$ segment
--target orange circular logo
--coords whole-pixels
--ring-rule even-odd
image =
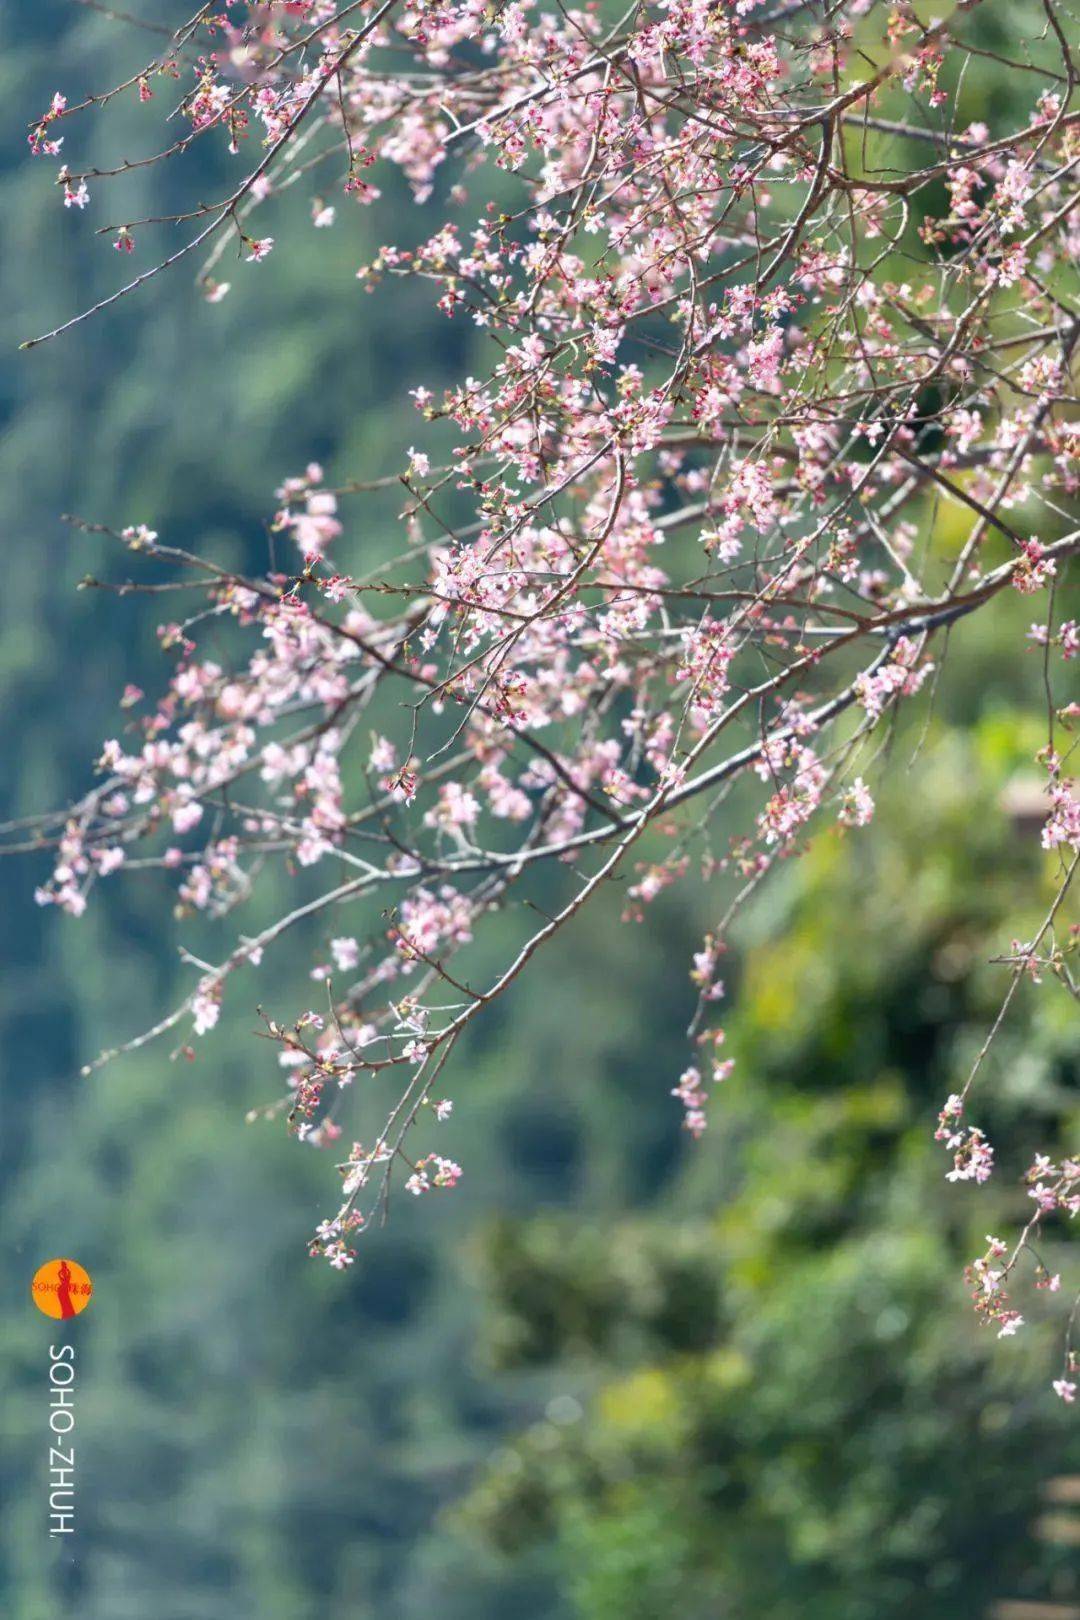
[[[48,1316],[57,1319],[69,1319],[84,1310],[92,1295],[93,1287],[89,1274],[76,1262],[66,1259],[54,1259],[41,1266],[35,1274],[31,1288],[33,1300],[39,1309]]]

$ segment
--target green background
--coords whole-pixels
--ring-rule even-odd
[[[1000,791],[1040,745],[1038,660],[1020,656],[1024,603],[958,632],[930,731],[900,729],[881,767],[879,822],[858,837],[833,832],[783,872],[742,928],[725,977],[737,993],[728,1036],[738,1063],[700,1147],[686,1143],[669,1089],[685,1061],[689,954],[714,915],[697,884],[662,897],[641,926],[621,926],[619,892],[606,893],[504,1001],[455,1063],[455,1116],[438,1141],[467,1171],[453,1197],[399,1205],[345,1278],[307,1259],[303,1240],[329,1207],[328,1162],[244,1114],[275,1095],[275,1070],[251,1035],[255,1008],[236,996],[191,1066],[157,1046],[81,1080],[79,1064],[167,1010],[186,986],[164,884],[114,881],[78,923],[32,903],[45,862],[4,863],[0,1049],[3,1257],[0,1611],[16,1620],[415,1620],[433,1613],[455,1620],[972,1617],[1003,1597],[1076,1597],[1075,1550],[1037,1533],[1044,1481],[1080,1468],[1075,1424],[1049,1393],[1062,1322],[1054,1300],[1024,1300],[1032,1331],[1001,1346],[974,1325],[959,1276],[963,1260],[1024,1213],[1014,1177],[1032,1146],[1072,1141],[1078,1124],[1075,1028],[1061,991],[1024,992],[986,1072],[984,1122],[1010,1144],[997,1188],[946,1187],[932,1121],[996,1011],[1004,981],[987,959],[1046,910],[1050,876],[1033,831],[1010,824]],[[118,216],[97,189],[85,218],[61,208],[50,161],[28,158],[24,127],[61,87],[72,101],[131,72],[150,44],[91,13],[44,1],[0,16],[2,68],[4,590],[0,595],[4,815],[42,810],[83,789],[125,682],[157,688],[154,602],[74,589],[83,573],[122,579],[126,561],[58,521],[65,511],[114,526],[145,520],[167,540],[261,567],[276,483],[318,457],[336,480],[397,472],[420,427],[404,390],[485,363],[471,336],[430,311],[425,290],[394,283],[368,298],[353,274],[379,243],[422,228],[403,187],[315,236],[303,201],[285,204],[267,264],[222,266],[234,289],[218,307],[200,301],[185,266],[60,341],[20,355],[15,346],[103,294],[129,268],[90,227]],[[93,1307],[69,1330],[78,1346],[78,1533],[70,1545],[46,1537],[48,1326],[28,1300],[33,1270],[59,1253],[77,1258],[95,1278]],[[70,159],[141,151],[146,121],[131,99],[69,131]],[[370,566],[397,543],[388,510],[356,508],[339,555]],[[965,80],[967,116],[1009,121],[1009,78],[984,61]],[[266,970],[284,1003],[301,997],[318,932],[294,942]],[[134,217],[184,196],[181,175],[135,180],[122,203]],[[1070,1265],[1058,1238],[1047,1262]]]

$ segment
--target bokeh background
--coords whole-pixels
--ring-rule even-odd
[[[1023,992],[987,1068],[983,1122],[1010,1144],[994,1188],[947,1187],[932,1122],[998,1008],[1004,980],[987,959],[1042,914],[1051,889],[1034,822],[1022,814],[1024,773],[1041,738],[1039,659],[1018,653],[1026,606],[1017,601],[955,632],[934,711],[898,728],[879,764],[879,819],[856,838],[834,830],[784,870],[740,928],[726,977],[735,995],[728,1040],[738,1064],[701,1146],[687,1144],[669,1090],[685,1060],[689,954],[714,916],[699,885],[663,896],[642,926],[622,926],[614,888],[497,1008],[456,1065],[454,1118],[439,1143],[468,1169],[454,1197],[399,1208],[344,1278],[307,1259],[303,1240],[329,1204],[327,1160],[244,1115],[276,1094],[277,1078],[237,997],[192,1065],[154,1046],[83,1081],[79,1064],[169,1009],[186,983],[164,885],[114,882],[79,923],[33,905],[44,862],[3,864],[0,1014],[3,1265],[0,1613],[20,1620],[620,1620],[976,1620],[1022,1602],[1080,1615],[1077,1423],[1048,1393],[1063,1321],[1046,1296],[1024,1302],[1031,1329],[1005,1345],[975,1327],[960,1278],[962,1261],[1024,1212],[1015,1177],[1032,1145],[1077,1140],[1077,1027],[1061,991]],[[182,268],[61,341],[21,355],[15,346],[108,290],[129,267],[87,228],[116,217],[105,199],[74,219],[25,145],[26,126],[59,87],[73,100],[130,73],[153,43],[68,0],[35,0],[0,13],[3,588],[0,592],[0,815],[27,815],[83,789],[125,682],[158,683],[154,602],[75,589],[83,574],[120,579],[127,562],[59,521],[64,511],[116,526],[144,520],[173,542],[260,566],[277,482],[317,457],[336,481],[398,471],[419,424],[404,391],[471,365],[472,338],[399,283],[367,298],[353,274],[382,240],[406,239],[424,223],[401,188],[314,238],[307,202],[283,200],[268,264],[222,266],[234,290],[211,308]],[[78,1533],[72,1546],[46,1537],[47,1325],[28,1302],[32,1271],[56,1254],[75,1256],[95,1278],[94,1304],[78,1322]],[[1023,79],[981,58],[967,71],[963,114],[1006,128],[1027,109]],[[342,543],[354,568],[389,554],[397,539],[386,512],[356,508]],[[85,139],[114,157],[143,149],[137,105],[120,104]],[[1037,32],[1035,12],[1018,5],[980,23],[992,48]],[[166,169],[132,184],[131,217],[186,194]],[[275,959],[276,982],[300,995],[315,935]],[[1077,1271],[1057,1236],[1046,1263]]]

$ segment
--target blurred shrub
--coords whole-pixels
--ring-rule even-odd
[[[656,1215],[601,1234],[557,1219],[494,1226],[483,1253],[490,1303],[489,1350],[500,1365],[550,1363],[565,1393],[511,1446],[498,1453],[458,1513],[458,1523],[508,1552],[542,1541],[553,1549],[573,1611],[585,1620],[703,1620],[798,1616],[803,1620],[974,1620],[998,1596],[1077,1592],[1077,1578],[1058,1551],[1030,1534],[1041,1481],[1080,1460],[1074,1427],[1048,1391],[1064,1317],[1040,1295],[1022,1301],[1029,1328],[1002,1345],[967,1312],[960,1272],[988,1230],[1009,1230],[1026,1211],[1016,1174],[1033,1142],[1076,1139],[1076,1022],[1058,985],[1023,992],[980,1083],[975,1112],[991,1132],[1008,1125],[1010,1151],[987,1190],[945,1184],[947,1161],[932,1135],[936,1108],[981,1041],[1008,981],[988,960],[1045,907],[1041,852],[1013,828],[1000,796],[1015,756],[1006,719],[991,715],[968,736],[939,732],[912,768],[891,771],[876,826],[862,836],[828,835],[791,867],[778,895],[746,921],[730,979],[738,982],[728,1036],[738,1067],[686,1179],[685,1207],[713,1210],[677,1225]]]

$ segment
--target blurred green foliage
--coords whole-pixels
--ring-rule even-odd
[[[1000,810],[1000,765],[1021,739],[1000,714],[968,734],[935,733],[912,770],[894,773],[874,828],[853,838],[836,829],[796,863],[744,934],[729,1042],[738,1067],[714,1106],[713,1128],[724,1140],[688,1172],[685,1196],[698,1203],[712,1181],[718,1205],[711,1219],[673,1223],[670,1214],[584,1231],[565,1217],[496,1224],[481,1248],[491,1308],[487,1351],[497,1366],[549,1367],[562,1398],[495,1458],[456,1518],[508,1555],[539,1540],[553,1549],[581,1620],[787,1616],[824,1620],[977,1617],[1004,1595],[1077,1596],[1080,1581],[1064,1550],[1033,1540],[1029,1520],[1048,1475],[1080,1465],[1075,1426],[1047,1390],[1064,1312],[1028,1288],[1024,1335],[1001,1345],[965,1311],[960,1269],[983,1246],[983,1230],[1012,1231],[1026,1214],[1017,1178],[1036,1144],[1074,1143],[1079,1122],[1076,1023],[1061,991],[1035,991],[1003,1032],[979,1098],[978,1115],[1007,1147],[996,1186],[979,1190],[945,1184],[946,1156],[930,1135],[935,1102],[964,1071],[1001,1001],[1001,970],[987,965],[1008,926],[1035,922],[1049,892],[1038,856]],[[1076,1245],[1058,1231],[1043,1255],[1051,1269],[1075,1270]]]
[[[326,1159],[243,1117],[275,1090],[246,1005],[232,1005],[193,1067],[155,1046],[82,1082],[78,1065],[171,1007],[184,980],[163,885],[116,883],[80,923],[35,908],[36,862],[5,864],[0,1009],[4,1255],[0,1382],[9,1419],[0,1468],[0,1611],[16,1620],[413,1620],[581,1620],[732,1616],[980,1616],[988,1596],[1068,1590],[1069,1571],[1028,1533],[1041,1479],[1079,1463],[1070,1431],[1046,1391],[1055,1340],[1049,1327],[1002,1346],[975,1331],[957,1273],[988,1227],[1020,1213],[1012,1174],[1027,1146],[1076,1129],[1076,1081],[1062,997],[1024,992],[985,1080],[986,1122],[1016,1145],[996,1191],[946,1188],[932,1117],[992,1017],[1003,981],[986,959],[1044,903],[1041,857],[998,808],[999,789],[1039,745],[1014,716],[1039,683],[1037,661],[1015,667],[1022,603],[954,637],[941,701],[913,772],[914,735],[894,739],[880,826],[859,837],[829,836],[787,870],[746,919],[726,974],[738,1009],[728,1028],[738,1065],[701,1147],[687,1147],[669,1088],[685,1060],[688,955],[712,917],[708,893],[691,885],[661,899],[641,928],[620,928],[618,884],[485,1024],[458,1065],[457,1110],[441,1141],[467,1168],[462,1188],[433,1209],[400,1204],[345,1280],[306,1260],[303,1239],[327,1208]],[[266,266],[222,265],[234,291],[208,308],[180,270],[59,342],[16,357],[15,345],[113,288],[123,266],[87,228],[110,217],[96,195],[86,221],[64,213],[45,165],[26,159],[25,126],[61,87],[72,100],[138,66],[146,45],[92,10],[46,0],[0,14],[4,221],[0,462],[7,518],[0,634],[1,814],[28,814],[81,791],[126,680],[155,689],[161,668],[146,602],[73,589],[82,574],[123,579],[127,561],[58,521],[65,510],[108,524],[147,521],[171,540],[261,567],[275,484],[316,456],[340,479],[395,471],[416,423],[404,389],[453,376],[476,339],[430,317],[423,293],[393,281],[370,303],[352,274],[380,239],[406,237],[423,219],[399,191],[312,242],[299,199]],[[46,1539],[48,1324],[31,1309],[28,1282],[41,1260],[67,1252],[91,1269],[97,1297],[77,1324],[79,1531],[71,1547]],[[85,127],[92,157],[116,157],[142,144],[135,102]],[[373,565],[397,541],[389,500],[349,532],[350,553]],[[132,177],[122,205],[131,218],[169,205],[181,183],[169,170]],[[967,73],[968,117],[984,115],[1002,76],[983,62]],[[280,983],[302,983],[316,938],[300,936],[272,965]]]

